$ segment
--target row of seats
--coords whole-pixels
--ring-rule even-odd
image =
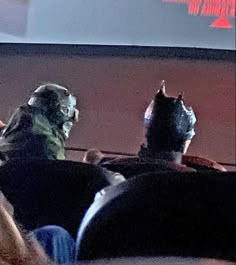
[[[72,234],[77,240],[77,259],[81,260],[125,256],[183,256],[221,258],[232,260],[236,260],[236,194],[236,172],[153,172],[137,175],[118,185],[109,187],[103,196],[94,201],[95,194],[108,185],[102,169],[96,166],[68,161],[31,160],[12,160],[2,166],[0,172],[0,188],[14,206],[16,219],[21,224],[28,230],[50,224],[62,226]]]

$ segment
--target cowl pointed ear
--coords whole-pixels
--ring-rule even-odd
[[[166,96],[165,81],[166,80],[162,80],[160,88],[157,92],[157,96],[158,98],[162,98]]]
[[[184,95],[183,97],[183,92],[181,92],[178,97],[179,100],[183,101]]]

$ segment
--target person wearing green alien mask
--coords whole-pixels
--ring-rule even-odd
[[[0,148],[1,158],[3,157],[7,160],[18,158],[43,159],[61,160],[65,159],[65,141],[68,139],[70,131],[74,123],[78,121],[79,111],[76,107],[76,98],[65,87],[52,83],[48,83],[38,87],[30,97],[27,103],[17,108],[2,132],[0,139]]]

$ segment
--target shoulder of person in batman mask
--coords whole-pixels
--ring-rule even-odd
[[[17,108],[3,131],[0,140],[0,152],[4,155],[6,159],[17,158],[57,159],[65,159],[65,142],[68,137],[74,122],[78,121],[78,116],[79,112],[76,108],[76,98],[64,87],[54,84],[45,84],[38,87],[30,97],[29,101],[25,104]]]

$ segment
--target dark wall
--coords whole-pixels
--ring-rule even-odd
[[[80,121],[73,130],[67,146],[80,147],[84,148],[95,147],[107,150],[129,152],[136,152],[143,140],[143,113],[163,78],[167,81],[167,93],[176,95],[183,90],[186,102],[192,105],[197,115],[196,135],[188,153],[206,157],[221,161],[235,163],[235,62],[225,60],[205,60],[201,58],[192,59],[175,57],[140,56],[120,56],[112,54],[104,56],[95,55],[91,56],[67,52],[63,53],[58,52],[54,53],[39,52],[36,48],[35,52],[26,53],[16,52],[0,52],[0,119],[7,121],[14,108],[26,100],[29,95],[40,81],[52,81],[68,86],[78,97],[81,114]],[[82,154],[70,152],[69,158],[77,160]]]

